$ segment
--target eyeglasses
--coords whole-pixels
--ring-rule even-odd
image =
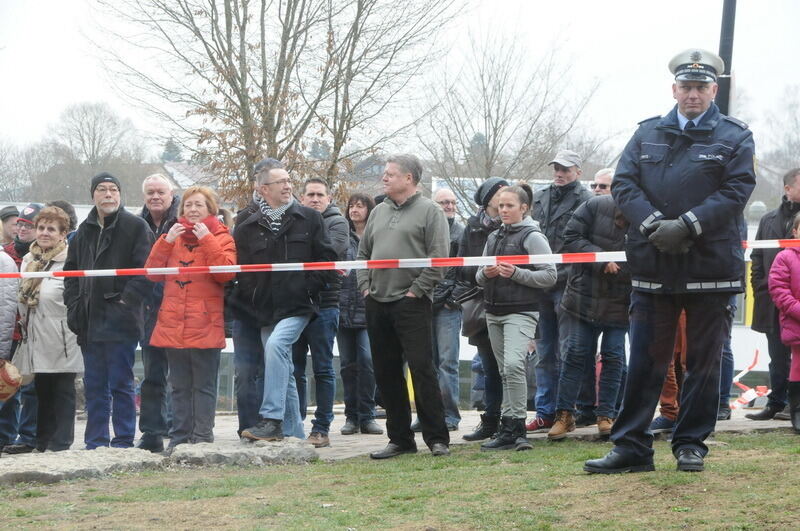
[[[601,183],[597,183],[593,182],[591,183],[590,184],[590,188],[593,190],[597,188],[604,190],[610,188],[610,185]]]
[[[34,228],[32,227],[34,226],[30,223],[25,221],[18,221],[16,224],[17,228],[30,229]]]
[[[115,193],[119,193],[119,189],[116,187],[107,187],[97,186],[99,187],[95,188],[95,192],[98,192],[102,194],[109,193],[109,192],[113,194]]]
[[[455,200],[444,200],[440,201],[437,201],[438,204],[443,206],[450,205],[454,205],[454,207],[457,203],[457,201]]]
[[[266,185],[267,186],[277,184],[282,186],[285,185],[290,182],[290,179],[286,178],[282,179],[280,179],[272,182],[266,183],[262,183],[262,185]]]

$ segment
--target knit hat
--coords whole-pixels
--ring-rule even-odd
[[[480,206],[487,207],[489,203],[495,194],[500,188],[509,186],[509,182],[504,179],[499,177],[490,177],[479,186],[474,196],[475,203]]]
[[[34,224],[34,219],[38,214],[43,207],[43,205],[38,203],[31,203],[24,207],[18,216],[18,221],[24,221],[32,225]]]
[[[98,185],[105,182],[115,184],[121,192],[121,184],[119,180],[114,176],[107,172],[102,172],[93,177],[91,181],[90,194],[92,196]]]
[[[0,221],[4,221],[8,218],[14,216],[19,216],[19,212],[16,206],[11,205],[4,207],[0,210]]]

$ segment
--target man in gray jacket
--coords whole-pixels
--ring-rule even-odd
[[[374,459],[383,459],[417,451],[411,424],[411,411],[402,365],[407,361],[412,377],[416,408],[422,429],[423,438],[434,456],[449,455],[449,434],[445,423],[443,405],[432,350],[432,296],[435,284],[443,279],[443,268],[394,268],[358,270],[359,289],[365,294],[369,337],[372,349],[376,381],[387,413],[387,430],[390,441],[384,450],[369,454]],[[358,260],[448,257],[449,248],[449,228],[444,214],[440,207],[417,190],[422,174],[422,166],[418,158],[412,155],[397,155],[388,158],[382,180],[386,199],[372,211],[359,247]]]

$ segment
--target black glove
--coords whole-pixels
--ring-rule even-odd
[[[680,254],[688,252],[691,243],[690,236],[690,231],[685,222],[681,219],[663,220],[654,223],[655,229],[649,236],[649,241],[660,251],[669,254]]]

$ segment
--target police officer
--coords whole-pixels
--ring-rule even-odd
[[[677,322],[682,309],[687,313],[687,368],[679,413],[672,440],[672,450],[680,471],[702,471],[707,448],[703,441],[714,428],[718,406],[721,351],[730,329],[730,294],[743,291],[744,261],[738,224],[747,201],[755,186],[754,143],[746,124],[721,114],[713,101],[718,89],[716,79],[724,70],[724,62],[712,52],[693,48],[674,57],[668,66],[675,77],[672,94],[678,103],[667,116],[644,120],[622,153],[611,192],[630,225],[625,246],[632,276],[630,328],[630,363],[622,409],[610,435],[616,447],[603,458],[586,461],[584,470],[593,473],[653,471],[652,433],[648,430],[672,353]]]

